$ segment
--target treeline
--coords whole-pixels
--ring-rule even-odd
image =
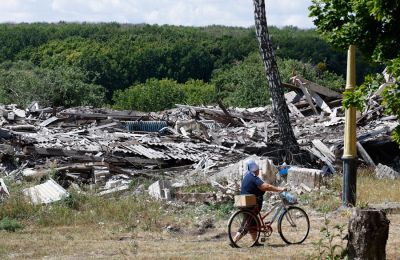
[[[231,106],[251,106],[268,104],[269,98],[261,61],[257,54],[258,50],[254,29],[213,26],[200,28],[192,27],[170,26],[130,25],[113,23],[101,24],[77,24],[73,23],[45,24],[0,24],[0,103],[14,102],[23,105],[35,99],[47,105],[91,105],[100,106],[107,103],[122,109],[158,110],[172,107],[173,103],[163,101],[185,102],[191,104],[212,103],[219,99]],[[343,76],[346,61],[345,54],[332,49],[312,30],[302,30],[292,27],[280,29],[271,26],[270,31],[275,47],[284,82],[294,73],[309,74],[311,80],[323,82],[328,87],[339,88],[344,85]],[[160,98],[168,91],[172,91],[180,98],[165,95],[165,99]],[[154,94],[163,102],[150,102]]]

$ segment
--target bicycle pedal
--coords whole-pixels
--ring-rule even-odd
[[[265,239],[264,237],[260,239],[260,242],[264,243],[266,241],[266,237]]]

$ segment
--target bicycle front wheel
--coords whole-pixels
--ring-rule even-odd
[[[305,211],[298,207],[292,206],[287,208],[280,217],[278,221],[278,231],[280,235],[284,242],[288,244],[300,244],[305,241],[309,233],[310,226],[309,219]]]
[[[250,211],[244,210],[240,210],[232,215],[228,223],[228,233],[231,244],[235,247],[250,247],[254,245],[258,241],[260,234],[260,226],[258,218],[255,214]]]

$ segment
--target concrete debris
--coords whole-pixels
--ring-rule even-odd
[[[117,192],[124,191],[128,190],[129,189],[129,185],[126,184],[122,184],[124,185],[119,186],[109,189],[103,191],[98,193],[98,194],[96,195],[101,196]]]
[[[398,202],[385,202],[387,203],[377,204],[369,204],[370,208],[374,208],[375,209],[384,211],[387,214],[400,214],[400,203]]]
[[[315,188],[319,188],[320,186],[322,177],[321,170],[295,167],[292,167],[288,169],[288,175],[287,180],[288,184],[292,185],[293,186],[301,186],[301,184],[313,189]]]
[[[307,192],[311,192],[312,190],[312,189],[303,183],[301,183],[300,186],[303,190]]]
[[[392,179],[392,180],[396,179],[400,179],[400,173],[385,165],[379,163],[377,167],[375,169],[376,176],[381,179],[384,178]]]
[[[42,177],[47,175],[50,171],[49,169],[43,170],[39,170],[31,168],[26,168],[22,170],[22,176],[27,180],[40,179]]]
[[[286,176],[279,175],[279,166],[284,160],[278,126],[270,106],[253,108],[227,108],[221,103],[213,107],[178,105],[173,109],[158,112],[118,111],[103,108],[79,107],[65,109],[61,107],[41,107],[39,103],[34,101],[25,110],[15,105],[0,105],[0,176],[12,180],[38,180],[51,173],[55,181],[65,189],[72,187],[94,187],[102,195],[129,189],[131,181],[138,177],[163,181],[149,188],[149,194],[158,199],[172,199],[171,188],[211,182],[217,189],[217,201],[234,196],[239,190],[247,160],[254,159],[260,166],[260,177],[268,183],[277,184],[282,181],[289,181],[303,192],[319,187],[321,168],[325,174],[334,174],[341,171],[342,164],[344,111],[341,105],[342,94],[307,80],[297,75],[292,78],[292,84],[282,84],[292,90],[284,95],[290,111],[291,123],[302,152],[308,156],[302,163],[290,168]],[[369,165],[382,163],[400,172],[400,149],[394,146],[390,134],[398,124],[397,118],[384,116],[379,94],[373,93],[367,108],[358,117],[357,139],[361,163]],[[167,180],[173,183],[173,187],[162,185]],[[138,195],[145,191],[140,189],[132,193]]]
[[[245,159],[238,162],[230,165],[226,167],[219,172],[215,174],[214,179],[220,179],[222,178],[227,180],[227,182],[231,184],[236,183],[238,187],[245,174],[247,171],[247,162],[251,160],[255,161],[259,165],[260,173],[259,177],[266,182],[273,184],[277,183],[276,182],[278,170],[277,168],[270,159],[256,156],[250,156]]]
[[[144,194],[145,190],[145,186],[142,184],[140,184],[135,190],[132,194],[134,196],[140,196]]]
[[[69,193],[55,181],[53,179],[49,179],[49,180],[42,184],[29,188],[23,190],[23,194],[28,197],[29,197],[32,203],[35,204],[47,204],[58,201],[70,195],[69,194]]]
[[[2,178],[0,178],[0,202],[5,198],[10,196],[10,194],[7,187]]]
[[[162,199],[167,201],[171,200],[171,185],[169,181],[164,180],[160,180],[150,185],[148,189],[149,191],[149,195],[156,199]]]
[[[128,180],[119,179],[118,176],[114,176],[114,178],[107,181],[104,187],[104,189],[112,189],[121,186],[130,185],[128,184],[132,181]]]

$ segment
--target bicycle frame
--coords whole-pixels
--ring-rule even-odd
[[[257,216],[260,222],[260,229],[259,231],[264,233],[271,232],[272,234],[273,228],[272,230],[272,225],[277,218],[281,215],[282,215],[284,211],[287,207],[283,201],[280,202],[275,204],[269,211],[262,215],[261,212],[257,213]],[[264,221],[266,217],[270,215],[275,209],[275,212],[271,220],[267,222]]]

